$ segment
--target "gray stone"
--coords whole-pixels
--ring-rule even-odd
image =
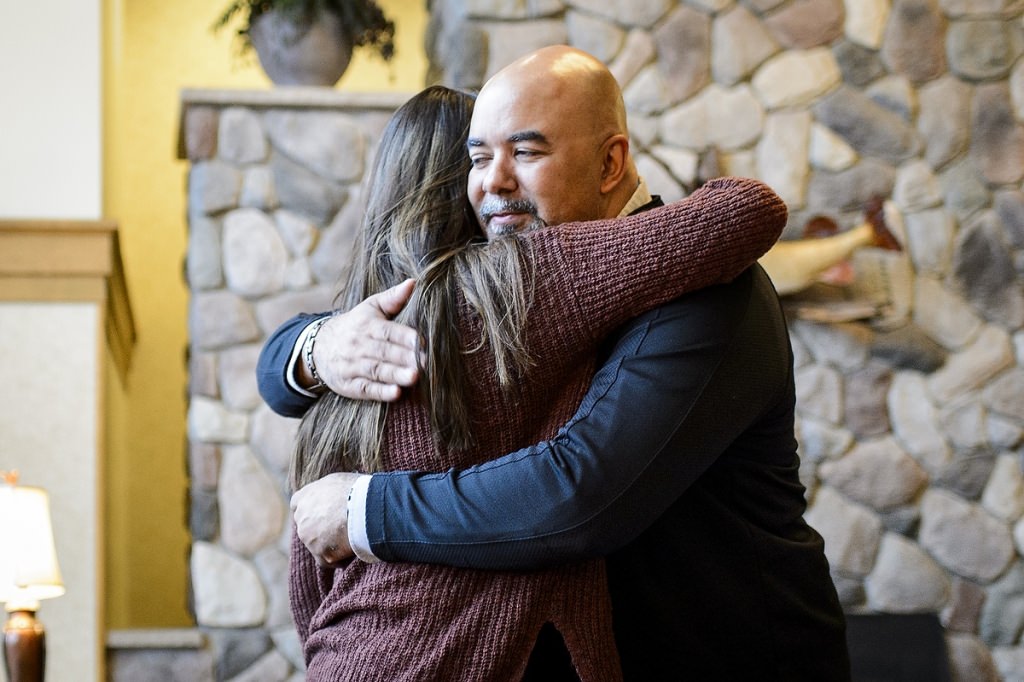
[[[906,454],[892,438],[860,442],[848,453],[839,460],[823,462],[818,469],[821,479],[830,486],[838,490],[847,497],[879,511],[886,511],[912,502],[927,484],[929,475],[910,457]]]
[[[876,362],[854,372],[846,378],[844,396],[844,423],[859,438],[877,436],[889,432],[890,426],[886,404],[886,399],[892,379],[892,371],[886,366]]]
[[[1024,430],[1018,421],[1006,419],[998,414],[988,413],[986,425],[989,445],[994,449],[1009,449],[1017,447],[1024,439]]]
[[[933,476],[932,485],[939,488],[943,488],[952,492],[965,499],[975,501],[979,500],[984,488],[992,473],[995,461],[994,453],[989,448],[980,448],[975,450],[955,450],[951,459],[937,472]]]
[[[895,183],[896,169],[889,165],[874,159],[865,158],[848,169],[837,173],[819,170],[812,172],[808,192],[808,208],[831,215],[837,211],[861,211],[872,198],[891,195]]]
[[[947,402],[960,395],[979,388],[1013,362],[1013,354],[1009,336],[1003,329],[993,326],[986,326],[967,348],[949,357],[946,364],[928,378],[928,386],[931,393],[940,402]]]
[[[631,112],[629,120],[629,131],[636,149],[637,148],[642,149],[649,148],[657,143],[659,138],[658,131],[660,116],[649,116]]]
[[[220,448],[215,445],[199,442],[189,443],[188,474],[192,488],[197,489],[212,490],[216,488],[219,477],[220,455]]]
[[[990,195],[977,168],[968,158],[950,165],[940,177],[947,206],[959,219],[963,220],[990,203]]]
[[[691,4],[701,9],[706,12],[713,13],[719,12],[732,6],[735,0],[689,0]]]
[[[756,72],[751,82],[758,96],[768,109],[772,109],[802,105],[808,103],[832,89],[840,83],[841,77],[838,65],[831,52],[825,48],[814,48],[807,50],[794,50],[780,53],[766,61]]]
[[[711,69],[714,80],[720,84],[733,85],[748,77],[764,61],[779,51],[779,47],[758,19],[752,13],[742,6],[737,6],[715,19],[712,26],[711,53]]]
[[[961,297],[944,287],[940,281],[931,277],[918,277],[916,289],[914,317],[918,326],[946,348],[953,350],[961,348],[977,335],[983,323]]]
[[[947,53],[951,71],[968,80],[986,80],[1006,77],[1014,63],[1024,50],[1024,39],[1018,26],[1003,19],[956,20],[950,25],[947,38]]]
[[[919,274],[934,275],[942,275],[947,272],[951,263],[955,225],[952,217],[945,209],[939,208],[905,215],[905,228],[907,236],[907,248],[916,270]]]
[[[191,582],[195,601],[196,619],[200,626],[218,628],[241,628],[259,625],[263,622],[266,610],[266,598],[258,576],[250,563],[232,556],[215,545],[205,542],[195,542],[192,547],[191,564]]]
[[[985,591],[975,583],[956,577],[952,582],[952,586],[950,599],[941,614],[941,622],[948,631],[953,632],[976,634],[978,630],[978,621],[982,606],[985,600]]]
[[[1024,554],[1024,519],[1023,519],[1015,524],[1013,528],[1013,536],[1015,545],[1019,554]]]
[[[839,427],[811,418],[800,418],[796,430],[800,457],[805,460],[815,462],[826,459],[835,459],[843,455],[850,447],[854,440],[853,434],[849,430]]]
[[[917,109],[917,97],[916,92],[906,77],[895,75],[879,79],[867,88],[866,93],[871,100],[899,116],[905,121],[911,122],[915,117]]]
[[[890,10],[889,0],[858,0],[853,2],[846,2],[845,12],[844,31],[846,38],[852,42],[875,51],[881,46],[885,27]]]
[[[431,63],[427,75],[426,82],[438,82],[449,87],[465,89],[479,89],[486,78],[489,48],[489,35],[476,22],[465,18],[461,4],[456,7],[440,7],[432,13],[427,27],[426,46]]]
[[[305,671],[305,666],[304,655],[297,631],[293,625],[276,629],[271,632],[271,636],[275,646],[288,660],[294,668],[300,671]],[[299,682],[303,681],[304,677],[300,676]]]
[[[825,553],[832,570],[848,576],[864,576],[868,574],[875,562],[875,558],[882,534],[882,525],[877,516],[862,506],[848,501],[829,487],[820,487],[816,494],[812,505],[805,515],[807,522],[821,534],[825,541]]]
[[[851,42],[839,41],[833,48],[833,53],[841,72],[843,81],[855,87],[863,87],[886,73],[886,68],[882,62],[877,51]]]
[[[857,369],[863,365],[868,356],[868,350],[872,337],[871,331],[864,326],[852,323],[822,324],[801,320],[793,321],[791,328],[800,338],[817,361],[836,367],[845,372]]]
[[[363,204],[360,196],[353,192],[353,196],[337,214],[328,226],[321,231],[319,240],[310,258],[310,265],[317,281],[336,288],[353,259],[353,249],[362,224]]]
[[[981,502],[983,507],[994,516],[1010,523],[1017,521],[1024,513],[1024,473],[1017,457],[1010,454],[1004,454],[997,457],[993,471],[982,495]]]
[[[260,334],[252,310],[246,302],[231,292],[223,291],[198,292],[193,295],[189,313],[189,335],[193,345],[198,348],[213,349],[257,340]]]
[[[606,63],[612,60],[618,53],[625,39],[626,31],[605,19],[574,11],[568,11],[565,16],[569,44],[591,54]]]
[[[765,121],[763,134],[757,146],[759,178],[773,188],[788,206],[801,207],[805,204],[807,181],[810,171],[808,163],[811,119],[810,113],[806,111],[786,111],[771,113]]]
[[[1011,328],[1017,328],[1024,324],[1024,291],[1003,237],[1001,226],[998,216],[992,211],[986,211],[978,215],[960,230],[956,240],[953,262],[953,273],[959,288],[968,300],[990,320],[1003,324]]]
[[[284,322],[299,312],[307,312],[311,313],[331,310],[336,289],[322,285],[305,291],[287,292],[262,300],[256,306],[256,316],[263,334],[268,335]]]
[[[526,2],[519,0],[464,0],[464,10],[467,16],[474,18],[523,19],[529,19],[550,16],[559,12],[564,9],[565,5],[562,0],[530,0]]]
[[[950,493],[932,489],[926,492],[922,500],[922,519],[919,538],[920,544],[947,569],[960,576],[986,584],[1001,576],[1013,559],[1014,549],[1009,529],[1006,524],[994,518],[981,509]]]
[[[189,234],[186,265],[187,280],[191,291],[197,291],[219,288],[224,280],[221,265],[221,227],[219,221],[203,215],[193,215],[189,221]]]
[[[519,58],[542,47],[555,44],[564,44],[569,41],[565,23],[560,19],[538,19],[512,22],[496,21],[480,22],[480,26],[487,31],[488,57],[486,76],[488,78],[505,66]]]
[[[247,629],[220,629],[207,631],[209,636],[218,655],[217,680],[226,680],[240,673],[257,661],[271,649],[272,643],[266,632],[261,628],[249,628]]]
[[[991,651],[994,662],[1000,674],[1004,680],[1009,680],[1020,679],[1022,671],[1024,671],[1024,647],[1017,646],[1015,647],[993,647]]]
[[[189,529],[193,542],[204,541],[213,542],[217,537],[220,524],[216,493],[212,491],[192,489],[189,495]]]
[[[797,401],[797,411],[802,417],[806,416],[818,418],[832,424],[839,424],[842,413],[842,379],[837,371],[827,367],[814,365],[797,371],[795,377]]]
[[[672,104],[668,93],[667,86],[661,73],[656,65],[652,64],[643,68],[630,82],[623,94],[626,105],[629,110],[648,115],[659,114]]]
[[[881,540],[875,567],[865,581],[866,593],[869,607],[878,612],[893,613],[916,613],[937,611],[948,601],[950,590],[950,582],[944,571],[913,542],[896,534],[888,533]]]
[[[912,370],[919,372],[930,372],[942,365],[945,361],[946,355],[945,351],[917,326],[912,324],[878,332],[872,350],[872,356],[887,363],[894,368]]]
[[[627,34],[622,48],[615,60],[609,65],[609,69],[623,89],[631,83],[633,79],[656,55],[656,48],[653,37],[648,31],[634,29]]]
[[[242,176],[240,171],[226,163],[214,160],[200,162],[193,165],[189,171],[188,190],[188,201],[189,211],[193,214],[214,214],[237,205]]]
[[[221,520],[221,540],[226,548],[238,554],[249,556],[274,541],[280,532],[285,519],[285,509],[278,488],[247,447],[243,446],[224,447],[218,496]]]
[[[107,646],[107,679],[113,682],[215,682],[213,652],[208,649],[153,649],[149,648],[137,649],[117,649]]]
[[[666,112],[660,122],[660,137],[666,143],[698,151],[711,147],[728,150],[744,147],[755,141],[761,133],[764,120],[764,111],[748,86],[743,85],[728,90],[713,83],[691,100]]]
[[[746,5],[759,14],[763,14],[775,8],[786,1],[784,0],[740,0],[740,2]]]
[[[240,443],[245,441],[248,428],[248,417],[243,413],[229,411],[219,402],[201,396],[197,396],[192,398],[189,404],[187,420],[189,437],[193,440],[214,443]]]
[[[289,604],[288,586],[289,566],[288,556],[277,548],[272,546],[260,551],[254,558],[254,564],[267,591],[268,599],[268,606],[266,624],[267,628],[288,628],[294,632],[294,626]],[[273,638],[277,645],[277,637]],[[303,658],[300,653],[299,660]]]
[[[264,296],[280,290],[283,285],[285,267],[287,263],[287,251],[273,221],[263,211],[242,208],[232,211],[225,216],[223,230],[223,242],[224,274],[229,288],[238,295],[249,298]]]
[[[904,122],[901,117],[875,103],[865,95],[846,85],[826,96],[814,106],[814,112],[819,122],[827,126],[849,142],[861,155],[877,157],[891,162],[898,162],[918,153],[921,145],[915,130]]]
[[[914,274],[908,257],[904,253],[874,248],[862,248],[853,252],[850,257],[856,277],[847,287],[852,300],[871,301],[878,307],[873,323],[880,328],[894,328],[902,325],[910,320],[913,308]],[[899,223],[887,220],[894,233],[900,234]]]
[[[219,360],[219,384],[225,405],[231,410],[250,410],[261,404],[261,400],[256,383],[256,366],[260,348],[258,344],[235,346],[221,352]]]
[[[204,352],[196,350],[189,353],[189,395],[200,395],[212,398],[220,398],[220,393],[217,378],[217,354],[213,352]]]
[[[319,237],[319,233],[315,225],[307,219],[290,211],[280,210],[274,213],[274,219],[281,237],[290,254],[297,257],[308,256],[316,244]]]
[[[982,395],[986,405],[995,411],[1005,416],[1020,421],[1024,421],[1024,370],[1020,367],[1014,367],[1001,374],[985,387]]]
[[[833,573],[832,580],[836,588],[840,602],[844,609],[848,611],[855,611],[859,607],[863,605],[866,599],[862,580],[855,578],[851,578]]]
[[[793,0],[777,11],[763,19],[766,26],[780,43],[787,48],[805,49],[827,44],[842,35],[845,16],[843,0]]]
[[[285,268],[284,283],[285,288],[293,291],[306,289],[313,285],[314,281],[311,269],[308,260],[304,259],[296,259],[289,262]]]
[[[1018,119],[1024,120],[1024,62],[1019,62],[1013,69],[1009,81],[1009,85],[1011,92],[1011,96]]]
[[[942,411],[941,422],[944,432],[956,450],[973,450],[980,449],[987,445],[986,413],[984,407],[976,400],[970,399],[962,403],[956,403]]]
[[[218,152],[221,159],[240,165],[250,164],[262,161],[266,158],[268,151],[268,143],[261,127],[259,119],[252,109],[237,107],[230,107],[223,110],[220,115]]]
[[[809,152],[809,159],[812,166],[828,171],[837,172],[850,168],[858,159],[858,155],[848,143],[829,129],[818,123],[813,123],[811,127],[811,134]]]
[[[946,58],[944,48],[946,22],[934,0],[894,0],[884,36],[881,54],[883,60],[891,72],[905,75],[918,84],[940,77],[946,69]]]
[[[987,597],[982,609],[980,621],[980,634],[983,640],[991,646],[1004,646],[1017,643],[1024,628],[1024,567],[1018,562],[1000,579],[989,587]]]
[[[318,224],[324,224],[329,221],[346,200],[347,192],[343,186],[324,179],[315,173],[296,164],[279,154],[272,156],[271,168],[281,206],[294,212],[307,216]]]
[[[949,447],[938,426],[938,413],[931,401],[924,378],[915,372],[898,372],[894,374],[888,397],[889,413],[894,433],[902,447],[907,451],[930,473],[938,472],[951,458]]]
[[[250,208],[266,211],[274,209],[278,204],[273,177],[270,168],[264,165],[246,168],[244,172],[239,202],[239,207]]]
[[[909,537],[915,536],[920,522],[920,511],[916,504],[890,509],[880,512],[880,517],[886,530],[890,532]]]
[[[650,151],[652,156],[665,166],[677,182],[688,188],[694,187],[697,180],[697,173],[698,155],[692,151],[679,149],[665,145],[656,145]]]
[[[970,132],[970,109],[971,87],[954,77],[948,75],[923,85],[918,92],[920,111],[917,124],[918,131],[925,142],[925,158],[932,167],[938,169],[966,150]]]
[[[945,15],[955,18],[964,17],[1001,15],[1007,18],[1021,11],[1023,5],[1021,0],[938,0]]]
[[[710,83],[711,18],[695,9],[680,5],[653,31],[658,58],[657,64],[663,78],[670,101],[676,103],[684,101]]]
[[[1008,87],[1004,82],[976,86],[975,91],[971,129],[970,157],[985,179],[991,184],[1018,183],[1024,176],[1024,127],[1015,118]]]
[[[216,107],[189,105],[184,111],[184,140],[186,157],[193,163],[210,159],[216,154],[219,111]]]
[[[266,406],[260,406],[252,416],[252,436],[250,440],[250,446],[268,468],[279,477],[283,477],[287,474],[294,447],[300,420],[284,417],[275,413]]]
[[[276,650],[271,650],[243,672],[230,678],[229,682],[286,682],[292,671],[290,664],[282,654]]]
[[[657,193],[667,202],[672,202],[683,198],[686,194],[685,190],[661,163],[647,154],[636,154],[635,159],[638,172],[652,188],[656,188]]]
[[[942,197],[940,183],[928,164],[922,160],[913,160],[906,163],[899,168],[894,189],[893,199],[898,207],[905,213],[912,213],[922,211],[942,204]]]
[[[650,28],[665,15],[672,3],[668,0],[634,0],[628,3],[616,2],[607,2],[607,0],[566,0],[567,4],[574,8],[596,15],[605,17],[623,25]]]
[[[1024,249],[1024,192],[1013,190],[995,192],[993,208],[1002,224],[1004,235],[1008,244],[1015,249]]]
[[[339,112],[319,111],[271,110],[266,113],[264,119],[268,135],[274,147],[292,162],[330,181],[343,183],[357,181],[363,176],[367,144],[363,131],[347,116]]]
[[[948,655],[953,680],[957,680],[977,682],[1000,682],[1001,678],[989,650],[982,641],[975,636],[967,634],[953,634],[946,637]]]

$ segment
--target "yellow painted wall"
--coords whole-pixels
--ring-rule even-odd
[[[186,332],[187,294],[182,275],[186,241],[186,163],[176,159],[180,90],[184,88],[271,88],[253,56],[248,63],[239,63],[230,29],[216,34],[209,30],[226,1],[182,0],[167,3],[150,0],[104,0],[104,216],[119,221],[126,272],[138,336],[125,396],[111,405],[108,471],[108,623],[111,628],[180,626],[192,623],[186,607],[189,543],[186,502]],[[396,22],[396,55],[391,66],[366,51],[358,51],[338,88],[354,91],[416,91],[422,88],[427,65],[422,46],[427,17],[424,0],[378,0],[387,15]]]

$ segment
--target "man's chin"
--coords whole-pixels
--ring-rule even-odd
[[[512,221],[497,221],[491,220],[486,225],[486,232],[489,239],[501,237],[546,227],[546,223],[538,217],[532,216],[522,220]]]

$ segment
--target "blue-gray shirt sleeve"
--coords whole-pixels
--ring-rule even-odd
[[[291,355],[298,339],[302,332],[312,321],[329,313],[321,314],[300,314],[288,320],[272,333],[261,350],[258,360],[256,370],[258,389],[262,398],[273,411],[283,416],[297,418],[302,417],[316,399],[297,392],[289,385],[286,375]]]

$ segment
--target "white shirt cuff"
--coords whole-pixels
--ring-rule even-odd
[[[366,523],[366,500],[369,486],[372,475],[363,475],[358,478],[350,491],[348,503],[348,519],[347,523],[349,542],[357,558],[368,563],[375,563],[380,560],[372,552],[368,538]]]
[[[301,386],[296,379],[297,373],[297,364],[300,360],[301,353],[312,326],[316,323],[316,319],[302,330],[294,346],[285,371],[286,380],[289,387],[300,394],[313,398],[319,397],[314,393]]]

